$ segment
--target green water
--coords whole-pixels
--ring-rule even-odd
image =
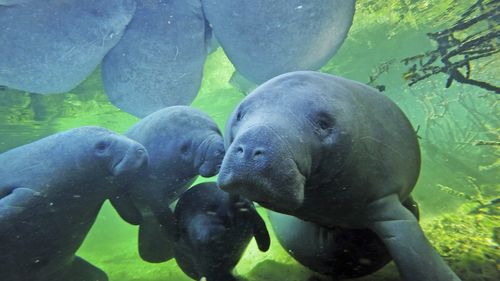
[[[474,1],[359,0],[353,26],[345,43],[336,55],[321,71],[367,83],[384,65],[388,68],[377,77],[374,85],[385,85],[384,93],[397,103],[407,115],[420,136],[423,161],[421,176],[413,193],[421,208],[421,223],[429,239],[462,280],[500,280],[500,262],[499,239],[500,233],[499,206],[487,204],[500,196],[500,150],[498,144],[500,136],[499,96],[477,87],[456,83],[445,89],[447,75],[439,74],[409,87],[403,76],[408,67],[401,63],[401,59],[434,49],[435,45],[425,34],[449,27]],[[98,70],[83,83],[66,95],[36,96],[7,89],[0,91],[0,152],[60,131],[86,125],[96,125],[123,132],[138,120],[110,104],[103,92],[99,74]],[[150,264],[142,261],[137,254],[137,228],[122,221],[107,202],[101,211],[95,224],[78,254],[106,272],[112,281],[190,280],[176,265],[174,260],[159,264]],[[205,66],[202,87],[193,105],[209,114],[223,128],[230,112],[245,96],[228,83],[234,69],[220,48],[209,56]],[[307,280],[313,273],[293,261],[281,248],[274,237],[269,252],[260,253],[253,240],[236,269],[236,273],[247,280]],[[471,64],[474,78],[496,84],[500,75],[500,62],[498,53]],[[358,280],[400,280],[395,267],[392,263],[375,274]],[[478,141],[496,142],[496,145],[477,145]],[[260,209],[261,214],[266,217],[264,210]]]

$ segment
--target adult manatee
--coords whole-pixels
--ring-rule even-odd
[[[171,223],[171,212],[168,206],[173,202],[190,186],[199,175],[209,177],[217,174],[225,151],[221,134],[215,122],[206,114],[196,109],[186,106],[173,106],[152,113],[134,125],[126,132],[126,136],[144,145],[150,154],[148,169],[133,181],[130,182],[130,195],[136,206],[140,209],[143,219],[139,229],[139,253],[144,260],[151,262],[161,262],[173,258],[173,253],[165,233],[170,231],[167,226]]]
[[[203,66],[206,56],[205,33],[205,24],[200,1],[188,0],[137,0],[137,9],[121,40],[105,57],[102,64],[102,76],[105,90],[111,102],[123,110],[140,117],[145,116],[164,107],[176,105],[189,105],[197,95],[201,83]]]
[[[295,217],[268,210],[269,218],[276,237],[283,248],[300,263],[317,272],[332,276],[335,280],[357,278],[377,271],[391,260],[391,256],[381,239],[372,231],[368,229],[353,229],[336,226],[326,227],[312,222],[304,221]],[[418,204],[410,197],[402,203],[409,210],[419,219]]]
[[[227,149],[217,183],[226,191],[244,196],[272,210],[290,215],[327,227],[337,226],[358,229],[367,228],[375,232],[384,243],[395,262],[404,280],[409,281],[440,281],[459,280],[428,242],[414,215],[400,203],[407,199],[416,182],[420,167],[420,154],[416,135],[410,123],[400,109],[390,100],[371,87],[339,77],[308,71],[301,71],[281,75],[270,80],[259,87],[243,100],[230,117],[226,127],[225,142]]]
[[[176,229],[173,247],[177,264],[187,275],[196,280],[205,277],[207,281],[224,281],[237,280],[232,276],[231,272],[241,258],[250,240],[255,237],[258,246],[261,251],[267,251],[270,245],[270,238],[264,222],[255,209],[251,202],[239,196],[231,196],[217,187],[216,183],[210,182],[196,185],[183,194],[176,205],[175,211]]]
[[[53,135],[0,154],[0,279],[22,281],[102,281],[107,280],[106,274],[97,268],[75,255],[95,220],[104,201],[109,198],[121,216],[129,222],[137,223],[138,216],[130,216],[134,209],[132,203],[122,196],[120,182],[145,166],[147,159],[147,153],[143,146],[125,137],[99,127],[82,127]]]
[[[131,19],[135,10],[135,0],[110,0],[106,1],[96,0],[47,0],[27,1],[7,1],[4,6],[0,6],[0,63],[0,85],[4,85],[15,89],[37,93],[45,94],[67,92],[84,80],[96,67],[100,63],[104,56],[119,40],[125,27]]]
[[[345,38],[352,23],[355,5],[355,0],[317,0],[313,1],[293,0],[256,0],[252,1],[240,0],[201,0],[205,16],[209,22],[217,39],[238,72],[248,79],[259,84],[275,76],[286,72],[298,70],[316,70],[323,66],[335,53],[340,47]]]

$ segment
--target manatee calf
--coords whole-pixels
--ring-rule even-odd
[[[102,64],[102,77],[106,93],[113,104],[127,112],[142,117],[168,106],[179,105],[189,105],[197,95],[201,83],[203,67],[206,56],[205,31],[205,23],[200,1],[172,0],[160,0],[156,1],[142,0],[137,0],[137,9],[121,40],[105,57]]]
[[[167,218],[170,212],[169,205],[176,200],[194,181],[200,175],[207,177],[217,175],[225,151],[221,134],[215,122],[206,114],[196,109],[186,106],[173,106],[152,113],[133,126],[126,132],[126,136],[144,145],[150,154],[148,169],[130,183],[130,196],[141,212],[143,219],[139,229],[139,253],[144,260],[151,262],[160,262],[173,258],[173,253],[168,240],[164,233],[170,231],[164,228],[170,223]]]
[[[137,216],[130,216],[133,205],[122,193],[120,182],[144,167],[147,161],[147,153],[143,146],[125,137],[99,127],[82,127],[53,135],[0,154],[0,279],[12,281],[98,281],[107,280],[106,274],[97,268],[75,255],[95,220],[104,200],[109,199],[122,217],[130,222],[137,222]]]
[[[284,249],[300,263],[317,272],[334,277],[335,280],[356,278],[370,274],[380,269],[391,260],[391,256],[381,239],[372,231],[368,229],[353,229],[336,226],[326,227],[312,222],[304,221],[295,217],[268,210],[269,218],[276,237]],[[418,218],[419,214],[418,205],[410,196],[402,204]]]
[[[217,187],[216,183],[209,182],[196,185],[191,188],[182,195],[177,204],[174,213],[176,225],[173,247],[177,263],[186,274],[197,281],[204,277],[209,281],[224,281],[237,280],[232,276],[231,272],[242,256],[250,240],[255,237],[258,246],[261,251],[267,251],[270,245],[270,238],[264,222],[255,209],[251,202],[239,196],[231,196]]]
[[[323,66],[335,53],[340,47],[345,38],[352,23],[355,6],[355,0],[317,0],[313,1],[293,0],[256,0],[252,1],[240,0],[201,0],[205,16],[212,28],[216,38],[239,73],[249,80],[259,84],[275,76],[286,72],[298,70],[316,70]]]
[[[420,167],[420,154],[416,134],[407,118],[395,104],[376,90],[363,84],[338,77],[311,71],[300,71],[281,75],[270,80],[259,87],[244,99],[235,110],[228,121],[225,136],[226,154],[217,180],[221,188],[233,194],[239,194],[267,208],[327,227],[338,227],[373,230],[382,241],[396,263],[404,281],[432,281],[459,280],[426,239],[414,215],[400,203],[407,199],[416,182]]]
[[[119,40],[125,27],[131,19],[135,10],[135,0],[110,0],[106,1],[96,0],[33,0],[3,2],[6,6],[0,6],[0,63],[0,85],[4,85],[14,89],[43,94],[58,93],[69,91],[85,79],[96,67],[100,63],[104,56]]]

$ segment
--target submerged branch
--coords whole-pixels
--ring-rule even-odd
[[[452,27],[441,31],[427,34],[430,39],[436,41],[437,45],[436,49],[425,53],[403,59],[402,62],[406,65],[411,65],[409,70],[402,76],[409,81],[407,85],[411,86],[434,75],[441,73],[447,74],[446,88],[450,87],[454,81],[455,82],[472,85],[500,94],[500,87],[494,85],[487,82],[471,78],[471,74],[472,70],[471,63],[476,60],[488,57],[500,52],[497,41],[500,39],[500,31],[497,25],[491,25],[490,20],[496,20],[500,15],[500,1],[495,0],[484,3],[486,1],[480,0],[474,4],[463,14],[461,19],[455,23]],[[477,27],[474,31],[468,30],[473,26],[487,21],[487,28],[477,31]],[[468,33],[472,33],[462,39],[458,39],[457,32]],[[474,13],[479,13],[479,15],[472,17]],[[461,73],[465,70],[465,74]]]

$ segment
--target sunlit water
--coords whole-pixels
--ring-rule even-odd
[[[400,60],[436,48],[425,34],[450,26],[473,1],[415,1],[403,0],[381,1],[359,0],[353,26],[342,48],[322,71],[367,83],[370,76],[380,74],[372,85],[385,85],[384,93],[397,103],[407,115],[418,132],[422,149],[423,165],[420,179],[413,193],[421,208],[422,225],[432,243],[445,258],[456,273],[464,280],[500,280],[499,268],[500,254],[498,243],[500,234],[498,205],[487,205],[492,200],[500,196],[499,145],[477,145],[477,141],[500,141],[498,96],[479,88],[455,83],[446,89],[446,75],[436,75],[411,87],[403,77],[408,68]],[[138,120],[110,104],[103,93],[99,73],[96,72],[68,95],[38,96],[7,89],[0,91],[0,152],[63,130],[86,125],[99,125],[122,133]],[[106,272],[112,281],[190,280],[176,265],[174,260],[159,264],[146,263],[139,258],[137,251],[137,227],[131,226],[120,219],[107,202],[78,254]],[[202,87],[199,95],[192,105],[210,114],[223,129],[229,114],[244,96],[228,82],[234,69],[220,48],[206,61]],[[252,240],[235,273],[248,280],[307,280],[313,273],[294,262],[273,238],[271,248],[267,253],[260,253]],[[500,66],[498,55],[486,58],[473,65],[473,76],[493,83],[498,81]],[[378,272],[361,280],[400,280],[396,268],[391,264]],[[259,212],[266,218],[265,210],[259,207]]]

